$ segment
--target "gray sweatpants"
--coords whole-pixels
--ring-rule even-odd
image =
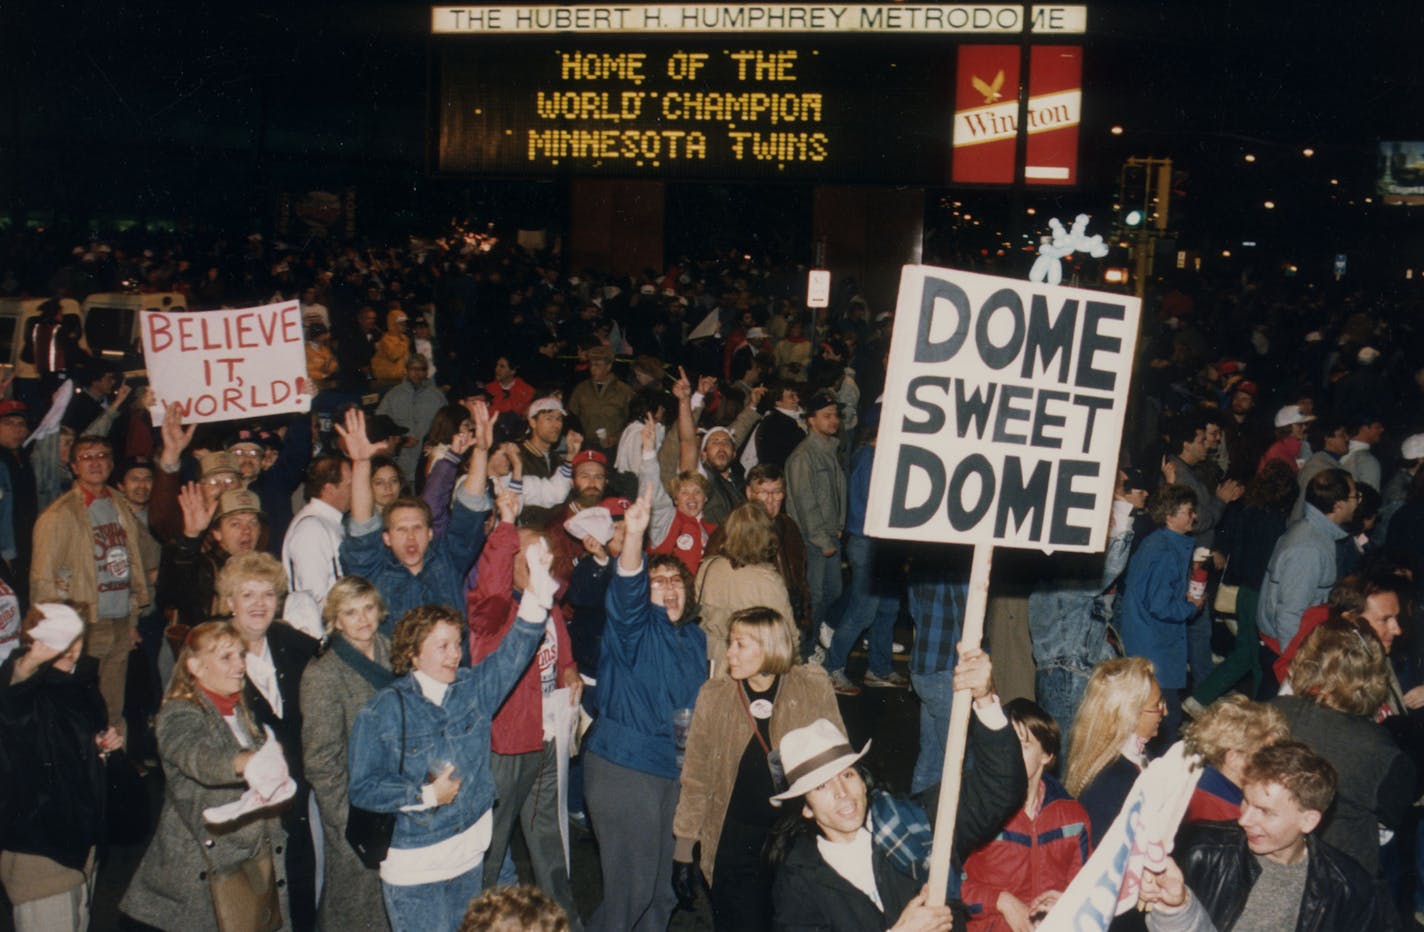
[[[585,751],[585,805],[598,841],[604,882],[604,900],[589,922],[589,932],[665,932],[676,901],[671,885],[674,844],[672,826],[679,795],[679,781],[628,769]]]
[[[517,819],[529,850],[535,884],[558,903],[570,917],[571,929],[578,932],[582,929],[565,863],[561,829],[558,818],[556,750],[553,741],[546,741],[542,751],[516,755],[490,754],[490,767],[496,793],[491,842],[484,861],[484,890],[497,886],[500,871]]]

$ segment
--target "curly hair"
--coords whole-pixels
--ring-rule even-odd
[[[392,670],[398,676],[407,674],[412,670],[414,657],[418,655],[426,639],[436,626],[442,623],[450,624],[463,632],[464,624],[457,612],[443,605],[429,604],[410,609],[398,622],[393,635],[391,652]]]
[[[1331,620],[1320,625],[1307,638],[1290,665],[1289,680],[1296,695],[1310,698],[1321,705],[1347,714],[1368,717],[1373,715],[1389,697],[1390,684],[1388,664],[1383,646],[1372,632],[1366,633],[1347,621]]]
[[[647,570],[650,575],[653,569],[672,568],[676,570],[682,582],[684,593],[684,607],[680,618],[672,623],[677,626],[697,620],[699,608],[695,595],[695,581],[687,566],[676,555],[666,553],[648,556]]]
[[[1182,730],[1189,750],[1200,755],[1212,766],[1220,769],[1229,751],[1240,751],[1249,756],[1262,747],[1288,739],[1290,735],[1289,725],[1281,711],[1272,705],[1254,702],[1239,694],[1230,694],[1219,699],[1206,708],[1204,712]]]
[[[567,932],[571,927],[566,913],[549,895],[533,885],[519,885],[487,890],[471,901],[457,932]]]
[[[1243,507],[1254,507],[1266,511],[1289,512],[1299,493],[1296,476],[1289,465],[1282,460],[1272,459],[1248,483],[1243,500]]]
[[[269,554],[257,550],[231,557],[224,565],[216,580],[216,591],[220,599],[226,601],[233,599],[245,582],[254,581],[270,584],[279,597],[287,593],[288,579],[282,564]]]
[[[1065,787],[1074,798],[1109,764],[1116,759],[1123,744],[1135,731],[1138,721],[1155,685],[1155,669],[1151,661],[1139,656],[1104,660],[1093,672],[1074,720],[1071,745],[1066,770]]]

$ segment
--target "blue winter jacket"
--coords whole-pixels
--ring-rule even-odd
[[[708,669],[705,633],[686,616],[680,625],[671,624],[663,607],[651,605],[646,565],[634,575],[624,575],[621,566],[615,570],[606,598],[606,621],[601,644],[597,688],[600,713],[588,739],[587,750],[611,762],[630,769],[669,779],[679,778],[673,732],[673,712],[693,708]]]
[[[1187,600],[1187,590],[1194,539],[1163,527],[1146,536],[1129,563],[1122,598],[1121,635],[1127,655],[1145,657],[1153,662],[1159,684],[1164,689],[1183,689],[1187,682],[1187,624],[1197,613],[1199,608]]]
[[[397,812],[392,848],[420,848],[443,841],[471,827],[495,802],[495,788],[489,768],[491,719],[528,666],[544,635],[545,624],[517,620],[496,651],[473,668],[460,668],[439,707],[427,700],[411,673],[378,692],[355,718],[348,744],[349,800],[356,806],[376,812]],[[422,790],[436,764],[453,763],[462,784],[452,803],[407,813],[400,808],[422,803]],[[404,758],[402,763],[402,732],[404,736]]]

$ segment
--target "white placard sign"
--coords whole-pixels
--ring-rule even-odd
[[[1098,551],[1105,543],[1140,310],[1139,298],[915,265],[902,270],[865,530],[874,537],[1060,551]]]
[[[831,274],[829,270],[819,269],[811,269],[808,273],[807,307],[816,309],[829,307],[831,279]]]
[[[146,366],[155,395],[154,423],[160,423],[165,405],[177,403],[183,407],[184,424],[232,420],[310,410],[304,338],[298,301],[291,301],[251,308],[197,312],[141,311],[141,333]]]

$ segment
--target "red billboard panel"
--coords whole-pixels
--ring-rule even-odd
[[[958,54],[953,131],[953,155],[952,180],[956,183],[1009,184],[1015,182],[1015,152],[1019,103],[1021,47],[1014,45],[961,45]]]
[[[1082,51],[1080,46],[1033,46],[1030,53],[1028,132],[1024,178],[1028,185],[1074,185],[1077,180],[1077,159],[1082,96]]]

